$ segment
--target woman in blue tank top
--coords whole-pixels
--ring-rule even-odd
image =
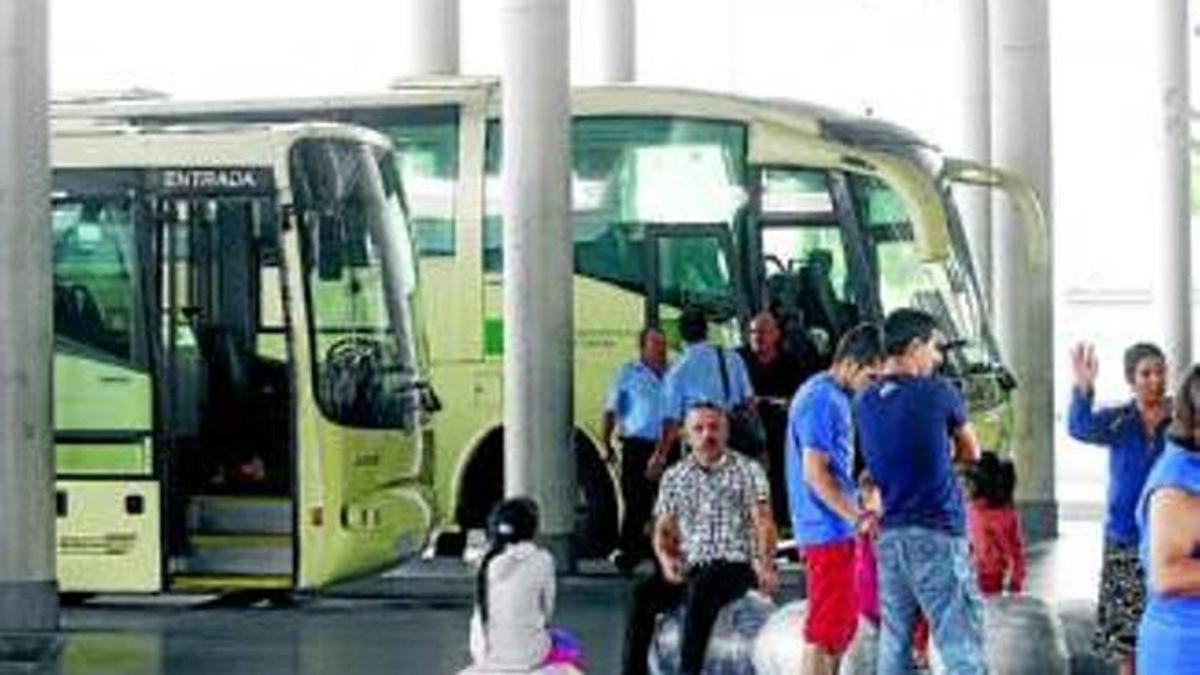
[[[1167,447],[1149,475],[1137,509],[1137,519],[1141,535],[1141,554],[1147,577],[1148,602],[1139,627],[1137,645],[1137,673],[1200,674],[1200,366],[1192,366],[1174,401],[1174,416],[1168,431]]]

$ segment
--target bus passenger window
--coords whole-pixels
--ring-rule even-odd
[[[54,310],[56,335],[126,362],[143,363],[146,358],[144,340],[139,325],[139,275],[131,206],[125,198],[116,198],[111,201],[64,201],[53,205]]]

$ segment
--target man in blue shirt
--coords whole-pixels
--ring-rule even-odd
[[[796,394],[789,409],[786,438],[785,467],[794,536],[805,557],[808,608],[804,632],[807,645],[806,672],[816,675],[838,672],[839,661],[852,640],[857,627],[858,609],[855,594],[855,531],[869,524],[868,512],[858,508],[853,470],[851,392],[862,390],[878,372],[884,358],[881,331],[875,324],[863,324],[851,330],[839,341],[830,369],[811,378]]]
[[[860,443],[869,471],[879,487],[883,501],[883,513],[877,545],[881,623],[878,673],[885,674],[910,672],[913,626],[919,612],[927,617],[947,671],[959,674],[986,673],[982,628],[982,603],[966,539],[964,501],[951,462],[976,462],[980,451],[961,395],[950,382],[933,374],[941,359],[936,321],[930,314],[918,310],[902,309],[890,313],[883,324],[888,358],[884,376],[861,393],[854,404]]]
[[[679,440],[681,424],[687,412],[698,403],[713,403],[727,413],[752,414],[754,394],[744,362],[737,353],[708,342],[708,322],[703,312],[695,308],[686,308],[679,319],[679,331],[685,346],[683,353],[671,367],[665,376],[661,435],[658,446],[650,461],[647,472],[650,477],[657,478],[666,465],[670,451]],[[721,362],[723,358],[726,378],[721,375]]]
[[[613,383],[606,402],[601,428],[601,441],[607,463],[615,458],[612,443],[614,431],[619,435],[621,450],[621,487],[625,510],[620,534],[619,549],[615,562],[622,571],[628,571],[651,554],[648,526],[650,513],[657,490],[657,482],[646,478],[647,465],[660,437],[663,375],[667,364],[666,337],[657,327],[643,328],[639,336],[640,357],[623,365]]]

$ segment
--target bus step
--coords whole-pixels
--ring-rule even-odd
[[[286,497],[217,495],[201,495],[190,498],[188,506],[188,528],[190,532],[210,534],[228,534],[251,533],[289,535],[293,530],[293,501]]]
[[[285,575],[290,577],[293,571],[293,541],[291,535],[256,534],[191,534],[188,539],[190,551],[187,555],[177,559],[173,571],[187,575]]]
[[[176,574],[171,579],[170,587],[172,591],[181,592],[191,591],[208,592],[223,592],[243,590],[287,590],[293,587],[291,575],[265,574]]]

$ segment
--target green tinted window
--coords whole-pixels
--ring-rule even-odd
[[[145,357],[139,336],[140,316],[138,278],[139,265],[130,200],[97,198],[77,201],[59,201],[53,205],[54,311],[56,335],[124,362],[141,363]]]
[[[725,224],[731,226],[746,200],[745,127],[738,123],[672,118],[623,117],[619,118],[579,118],[572,123],[572,207],[576,273],[641,291],[644,287],[644,225],[654,223],[685,227],[689,224]],[[502,199],[500,179],[500,124],[494,121],[488,126],[484,239],[484,271],[499,272],[502,268]],[[716,270],[717,261],[714,253],[711,269]]]
[[[829,176],[825,171],[798,169],[767,168],[763,170],[762,212],[766,214],[793,215],[831,214],[834,210],[829,185]]]
[[[452,256],[455,252],[456,191],[459,167],[459,117],[457,108],[437,108],[415,111],[399,124],[387,126],[384,130],[390,137],[397,151],[398,161],[417,249],[420,256]]]
[[[853,296],[849,278],[842,232],[838,226],[812,225],[803,225],[795,227],[770,227],[762,229],[762,250],[765,257],[766,272],[768,279],[777,272],[787,272],[803,276],[819,274],[822,279],[826,280],[838,299],[846,302]]]
[[[915,241],[911,221],[899,197],[886,183],[876,177],[854,175],[849,179],[859,222],[866,232],[870,245],[870,259],[878,279],[880,299],[884,313],[903,307],[917,307],[921,305],[922,294],[937,291],[927,280]]]
[[[736,307],[732,275],[719,240],[715,237],[695,236],[678,236],[658,239],[658,282],[661,299],[665,304],[678,308],[694,305],[705,308],[714,320],[725,320],[736,315]]]
[[[832,291],[837,300],[845,302],[852,298],[853,291],[848,272],[845,244],[839,219],[835,216],[829,174],[823,170],[788,167],[763,169],[761,207],[761,244],[765,267],[764,274],[769,286],[786,283],[789,276],[796,275],[802,285],[808,287],[817,284]]]

